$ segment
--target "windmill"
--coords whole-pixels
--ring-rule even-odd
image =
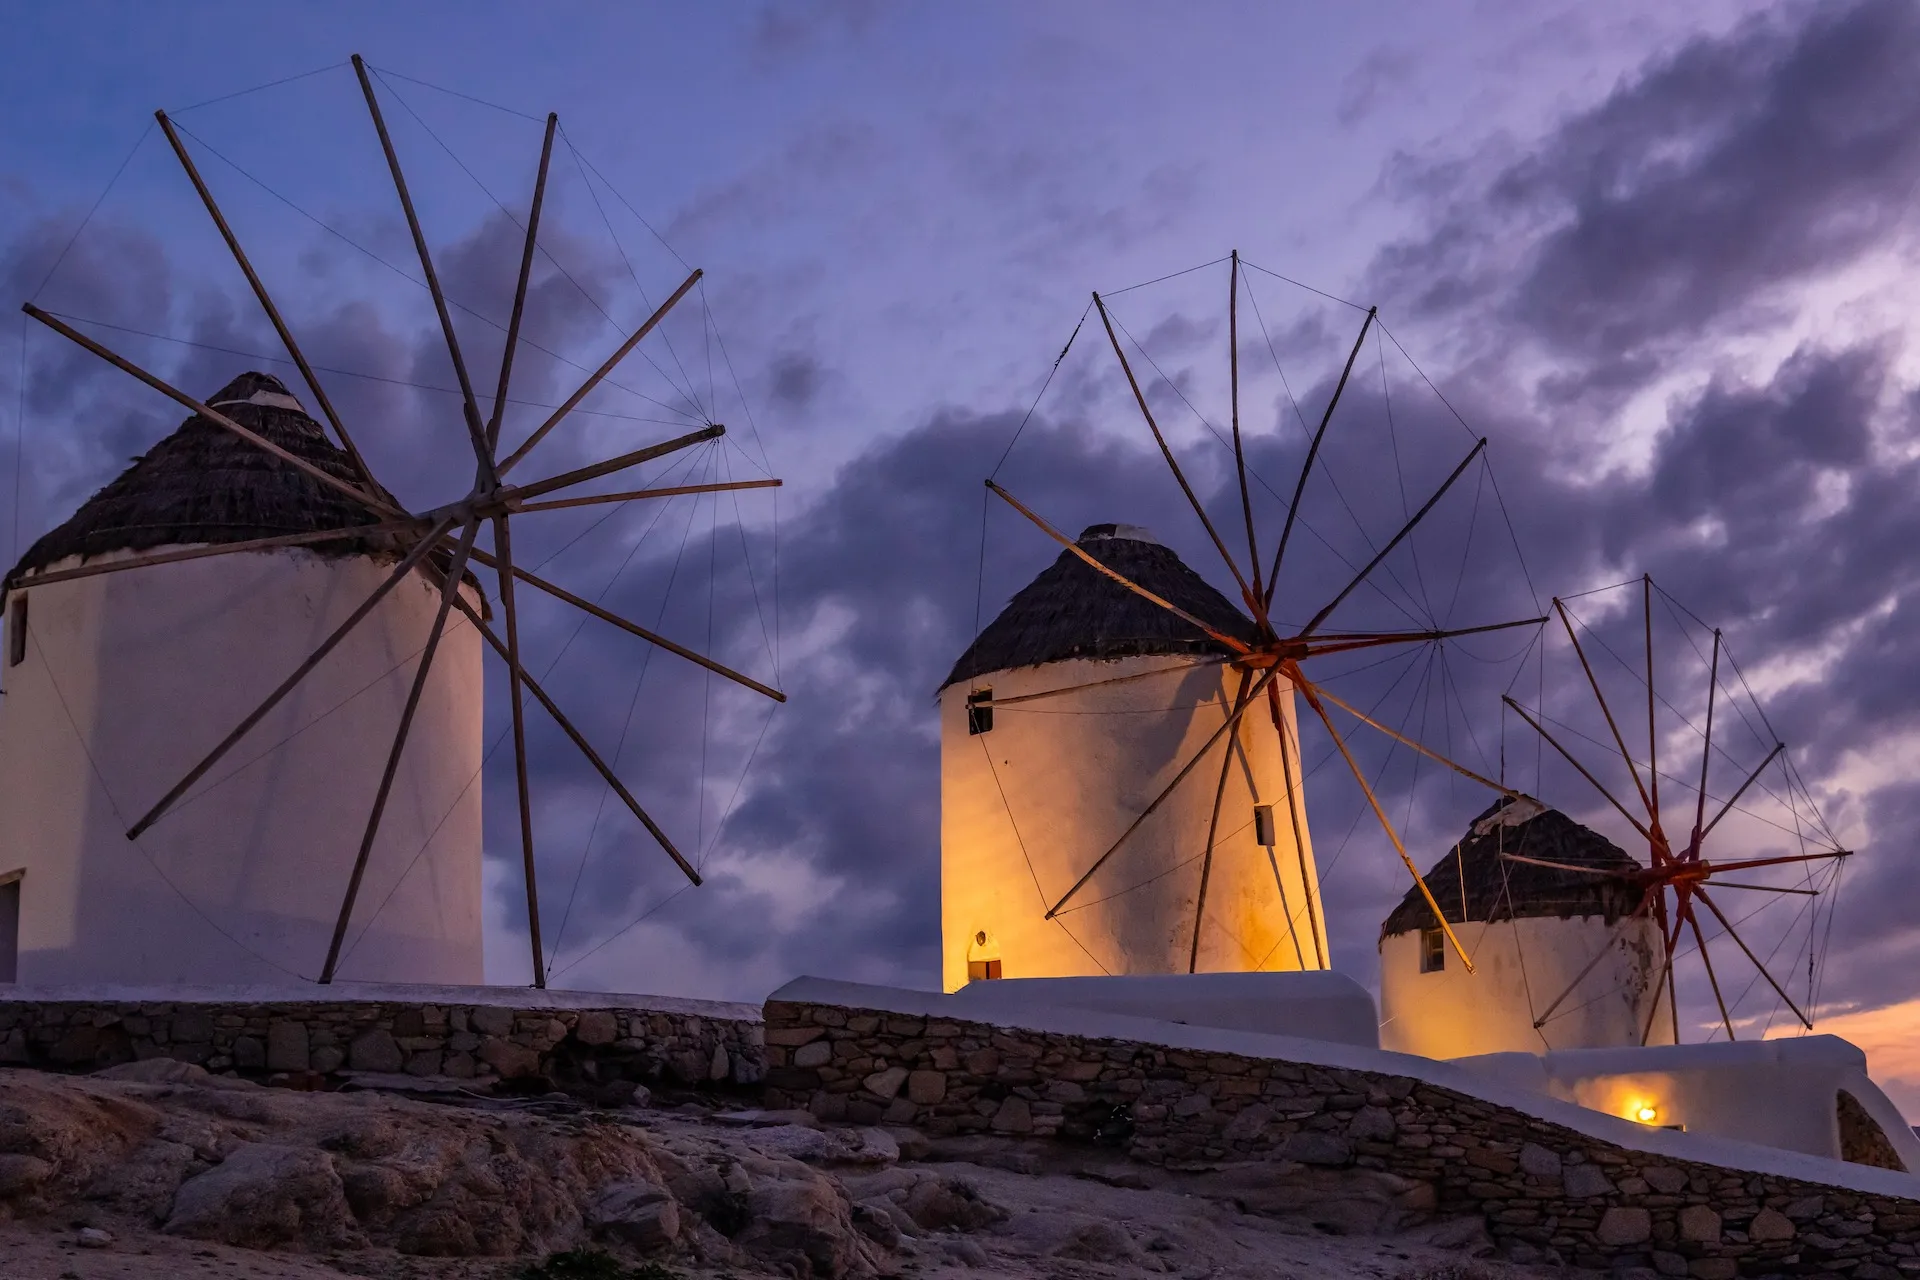
[[[181,806],[191,788],[295,692],[403,583],[418,574],[439,597],[344,886],[318,981],[332,983],[404,754],[452,613],[458,611],[505,666],[511,714],[522,864],[529,918],[534,986],[546,986],[547,974],[541,939],[524,697],[536,700],[692,885],[701,883],[698,871],[522,662],[518,588],[530,588],[779,703],[782,692],[576,594],[514,562],[513,517],[532,513],[682,495],[779,486],[773,478],[600,493],[577,493],[577,487],[724,436],[725,426],[710,421],[691,432],[532,481],[510,482],[508,477],[701,282],[696,269],[516,448],[504,449],[502,427],[528,293],[558,119],[548,114],[504,349],[489,414],[484,414],[369,68],[358,55],[351,60],[399,201],[459,387],[464,432],[471,450],[475,480],[464,498],[429,509],[411,511],[375,476],[227,220],[168,114],[155,113],[160,129],[333,433],[343,465],[329,466],[238,420],[254,413],[201,402],[29,301],[25,314],[167,397],[346,505],[353,514],[335,527],[127,555],[32,575],[31,587],[241,553],[381,540],[397,561],[368,595],[266,697],[125,829],[132,841]],[[503,625],[499,632],[463,593],[474,564],[493,571]],[[490,550],[478,545],[483,530],[491,534]],[[255,405],[277,404],[272,392]],[[15,646],[25,628],[13,627]]]
[[[1703,727],[1693,730],[1700,739],[1699,771],[1686,836],[1678,843],[1666,830],[1660,786],[1663,776],[1685,790],[1688,781],[1661,773],[1656,703],[1662,702],[1655,677],[1654,596],[1657,591],[1670,607],[1675,602],[1645,574],[1640,581],[1644,670],[1628,672],[1646,691],[1645,757],[1636,757],[1606,696],[1580,633],[1596,638],[1560,598],[1552,606],[1607,729],[1607,738],[1593,740],[1603,751],[1610,745],[1624,765],[1633,793],[1625,803],[1548,724],[1544,707],[1527,708],[1507,693],[1503,702],[1647,842],[1648,866],[1625,878],[1640,895],[1638,907],[1619,924],[1652,918],[1664,943],[1664,960],[1654,985],[1664,987],[1675,1040],[1680,1037],[1673,973],[1684,931],[1691,936],[1729,1041],[1735,1038],[1734,1021],[1696,909],[1704,905],[1761,980],[1765,982],[1805,1028],[1812,1029],[1811,1006],[1804,1010],[1739,931],[1738,924],[1707,889],[1719,877],[1818,863],[1837,864],[1852,854],[1832,838],[1777,736],[1757,766],[1739,767],[1738,782],[1722,799],[1709,790],[1715,753],[1714,720],[1723,685],[1722,660],[1727,656],[1720,629],[1712,629]],[[1771,769],[1778,775],[1773,794],[1794,818],[1793,828],[1781,828],[1799,841],[1801,852],[1754,857],[1710,858],[1710,836]],[[1609,949],[1605,946],[1537,1015],[1535,1028],[1545,1025],[1582,984]],[[1718,879],[1717,888],[1813,898],[1820,892],[1809,884],[1798,886]],[[1504,857],[1578,875],[1619,875],[1510,853]],[[1659,1005],[1657,999],[1638,1035],[1647,1044]]]
[[[1368,809],[1422,894],[1446,938],[1470,973],[1473,964],[1427,886],[1332,713],[1335,709],[1420,754],[1505,795],[1518,793],[1381,722],[1310,677],[1308,670],[1330,655],[1437,642],[1543,624],[1545,616],[1452,628],[1331,630],[1328,625],[1483,456],[1488,442],[1481,437],[1398,529],[1297,627],[1278,623],[1274,611],[1275,590],[1302,522],[1299,515],[1337,410],[1378,314],[1370,307],[1312,436],[1277,535],[1263,539],[1256,523],[1240,417],[1239,317],[1243,262],[1236,251],[1229,255],[1227,324],[1231,441],[1245,544],[1238,554],[1197,494],[1155,414],[1104,297],[1096,292],[1092,301],[1134,402],[1170,474],[1235,586],[1252,626],[1198,602],[1186,607],[1127,572],[1121,554],[1102,554],[1100,526],[1075,540],[990,476],[988,490],[1066,550],[1056,569],[1071,558],[1152,608],[1210,651],[1177,666],[1027,692],[1005,701],[991,690],[971,689],[967,712],[977,726],[994,706],[1066,697],[1209,666],[1229,671],[1224,720],[1194,748],[1184,744],[1174,773],[1104,848],[1079,864],[1066,887],[1042,888],[1045,921],[1057,921],[1086,895],[1091,883],[1191,779],[1206,775],[1215,782],[1183,968],[1197,973],[1217,849],[1225,833],[1220,812],[1237,762],[1247,760],[1248,742],[1270,730],[1282,781],[1266,813],[1258,814],[1279,901],[1289,900],[1280,858],[1273,858],[1268,823],[1290,832],[1302,866],[1292,885],[1304,895],[1312,946],[1295,941],[1300,967],[1326,968],[1320,909],[1305,855],[1307,840],[1302,793],[1305,772],[1290,699],[1296,690],[1326,732],[1365,799]],[[957,689],[967,658],[949,681]],[[1271,548],[1271,562],[1262,570],[1264,548]]]

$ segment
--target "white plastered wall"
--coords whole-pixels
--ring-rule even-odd
[[[0,873],[21,868],[20,982],[241,983],[317,977],[405,698],[439,600],[420,574],[409,575],[302,683],[135,844],[123,832],[273,690],[389,573],[392,565],[364,557],[325,559],[299,550],[228,555],[23,588],[29,602],[25,661],[4,671],[7,695],[0,707]],[[361,888],[340,975],[343,979],[455,983],[481,982],[481,640],[455,611],[434,662]]]
[[[1637,1045],[1655,999],[1661,1003],[1648,1043],[1671,1044],[1671,1023],[1663,993],[1653,990],[1664,956],[1657,924],[1634,917],[1609,927],[1601,916],[1535,917],[1454,926],[1476,967],[1470,975],[1449,946],[1442,971],[1421,973],[1421,930],[1386,936],[1381,943],[1381,1044],[1388,1049],[1440,1059],[1504,1052],[1537,1053],[1552,1049]],[[1578,979],[1578,984],[1549,1016],[1548,1007]],[[1581,971],[1601,952],[1604,957],[1582,978]],[[1444,903],[1447,886],[1437,883],[1431,886]],[[1537,1030],[1532,1023],[1544,1015],[1547,1020]]]
[[[983,931],[1007,978],[1187,972],[1207,833],[1223,752],[1218,745],[1052,922],[1045,915],[1221,726],[1240,676],[1228,667],[1161,656],[1055,663],[982,676],[971,687],[992,689],[996,702],[991,732],[968,734],[966,682],[941,693],[943,984],[950,991],[966,983],[969,951],[985,954],[976,937]],[[1263,697],[1243,718],[1223,801],[1197,962],[1200,972],[1298,969],[1294,940],[1308,969],[1328,953],[1304,804],[1299,805],[1303,840],[1296,851],[1272,719]],[[1180,671],[1014,706],[1005,698],[1175,667]],[[1277,837],[1273,862],[1255,840],[1253,806],[1273,804]],[[1294,733],[1292,689],[1283,686],[1281,702],[1289,734]],[[1282,911],[1273,868],[1276,862],[1289,911]],[[1309,927],[1308,893],[1318,929]]]
[[[1842,1157],[1837,1105],[1838,1092],[1849,1092],[1881,1130],[1908,1171],[1920,1171],[1920,1142],[1891,1101],[1868,1076],[1865,1053],[1849,1042],[1826,1034],[1771,1040],[1709,1043],[1648,1048],[1567,1050],[1538,1055],[1510,1053],[1461,1060],[1458,1067],[1610,1115],[1639,1121],[1643,1111],[1653,1111],[1651,1123],[1834,1159]]]

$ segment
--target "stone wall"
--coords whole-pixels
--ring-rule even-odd
[[[112,999],[25,993],[0,1001],[0,1064],[85,1071],[136,1059],[166,1057],[264,1079],[275,1075],[331,1077],[355,1071],[485,1080],[543,1078],[587,1093],[624,1082],[730,1085],[755,1085],[765,1072],[757,1010],[752,1006],[678,1000],[637,1003],[628,998],[563,996],[507,989],[401,989],[330,1000],[210,991],[187,998],[156,998],[151,992]]]
[[[1317,1166],[1378,1168],[1418,1184],[1408,1204],[1443,1214],[1483,1214],[1490,1234],[1511,1256],[1598,1268],[1647,1267],[1660,1274],[1715,1280],[1739,1276],[1843,1274],[1862,1280],[1920,1275],[1920,1200],[1783,1175],[1778,1167],[1829,1165],[1805,1156],[1771,1160],[1776,1172],[1758,1172],[1642,1151],[1426,1080],[1385,1072],[1180,1049],[1127,1040],[1000,1028],[951,1018],[776,999],[766,1005],[767,1106],[804,1107],[824,1119],[910,1124],[930,1134],[994,1133],[1107,1143],[1145,1161],[1169,1165],[1279,1159]],[[1902,1176],[1864,1169],[1844,1180],[1859,1186],[1917,1186]],[[1732,1146],[1698,1138],[1702,1150]]]

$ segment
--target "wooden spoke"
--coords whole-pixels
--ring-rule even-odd
[[[419,532],[423,523],[410,518],[398,520],[225,543],[190,547],[84,564],[71,569],[36,573],[22,579],[18,584],[21,589],[127,570],[225,555],[323,543],[365,537]]]
[[[490,480],[497,475],[467,368],[441,285],[373,86],[361,57],[356,54],[350,59],[358,77],[408,225],[439,320],[463,399],[463,414],[480,471]]]
[[[1548,620],[1544,616],[1465,628],[1425,631],[1404,631],[1369,633],[1344,633],[1336,635],[1323,635],[1318,641],[1306,646],[1302,657],[1319,656],[1393,644],[1435,642],[1458,637],[1538,625]]]
[[[1682,905],[1680,913],[1683,920],[1693,931],[1702,961],[1705,968],[1730,1042],[1736,1039],[1728,1011],[1706,945],[1704,937],[1690,904]]]
[[[499,591],[505,622],[510,705],[515,758],[516,783],[526,900],[528,905],[533,984],[537,989],[546,987],[545,961],[541,935],[525,731],[519,636],[509,518],[502,514],[493,520]]]
[[[477,518],[467,520],[459,546],[442,581],[441,600],[409,690],[342,901],[319,982],[329,985],[333,980],[357,897],[405,746],[441,640],[454,597],[460,592],[468,558],[480,524]]]
[[[1652,835],[1644,824],[1621,804],[1587,769],[1517,702],[1509,696],[1503,695],[1502,701],[1511,708],[1590,783],[1642,836],[1652,842]]]
[[[1702,888],[1697,888],[1693,894],[1706,904],[1727,933],[1735,942],[1750,961],[1808,1030],[1812,1030],[1813,1023],[1776,980],[1764,964],[1738,934],[1733,924]]]
[[[521,678],[525,688],[534,695],[555,722],[568,736],[629,810],[695,886],[702,884],[702,878],[589,743],[532,676],[522,669]],[[456,599],[456,605],[474,624],[483,638],[504,660],[509,655],[507,646],[465,601]]]
[[[320,483],[341,493],[382,516],[400,519],[408,514],[391,503],[341,479],[284,449],[167,383],[77,331],[32,303],[26,303],[22,309],[26,314],[192,411],[293,467]]]
[[[1240,261],[1236,248],[1231,254],[1229,325],[1229,349],[1231,412],[1231,425],[1237,475],[1247,536],[1253,599],[1260,601],[1260,612],[1264,613],[1267,599],[1262,586],[1259,555],[1240,425],[1237,328],[1237,302]]]
[[[1486,447],[1488,440],[1484,436],[1427,501],[1353,578],[1332,601],[1322,608],[1299,634],[1298,638],[1304,640],[1356,589],[1367,579],[1375,568],[1412,532]]]
[[[1702,862],[1698,865],[1710,875],[1716,875],[1728,871],[1738,871],[1771,866],[1798,864],[1813,861],[1852,856],[1852,850],[1822,850],[1814,853],[1742,860],[1724,863]]]
[[[1288,810],[1311,936],[1316,956],[1316,968],[1322,970],[1329,966],[1322,944],[1314,882],[1309,878],[1306,852],[1295,777],[1298,763],[1297,743],[1287,731],[1280,703],[1278,686],[1270,684],[1266,690],[1271,718],[1278,738]],[[1300,951],[1296,935],[1294,940],[1297,957]],[[1288,919],[1289,931],[1294,929],[1290,913]],[[1304,971],[1304,958],[1300,964]]]
[[[1435,761],[1470,779],[1502,794],[1516,799],[1523,798],[1523,794],[1475,772],[1372,718],[1333,694],[1323,686],[1316,685],[1315,690],[1318,695],[1344,710],[1362,722]]]
[[[1745,792],[1773,760],[1785,750],[1785,744],[1777,742],[1772,751],[1748,777],[1725,803],[1701,832],[1702,840],[1730,812]]]
[[[1231,710],[1223,723],[1188,761],[1168,784],[1081,876],[1066,893],[1059,898],[1045,914],[1045,919],[1052,920],[1174,791],[1223,737],[1231,732],[1255,696],[1276,678],[1281,669],[1276,666],[1262,673],[1242,701]]]
[[[1265,601],[1270,608],[1285,553],[1305,488],[1325,434],[1377,313],[1377,307],[1370,307],[1360,332],[1311,442],[1284,518],[1283,527],[1265,589]]]
[[[1224,793],[1231,774],[1235,751],[1238,745],[1237,718],[1235,729],[1228,737],[1211,812],[1196,904],[1195,922],[1190,952],[1189,974],[1197,972],[1197,960],[1204,920],[1204,912]],[[1251,672],[1242,670],[1234,705],[1239,710],[1247,700],[1247,690],[1251,677]]]
[[[424,537],[411,548],[380,585],[272,693],[127,831],[128,840],[135,839],[155,822],[317,666],[435,547],[454,522],[451,517],[442,517]]]
[[[523,486],[506,486],[495,492],[494,499],[510,510],[513,503],[536,497],[623,470],[704,442],[719,438],[725,434],[725,426],[718,424],[711,424],[694,432]]]
[[[1790,887],[1753,884],[1723,881],[1716,878],[1711,882],[1716,889],[1731,889],[1803,896],[1820,896],[1819,890]]]
[[[598,369],[587,378],[575,392],[500,465],[499,473],[502,477],[515,466],[597,386],[666,315],[703,276],[702,270],[696,269]]]
[[[515,565],[511,571],[513,577],[545,593],[583,610],[644,640],[778,702],[786,702],[787,695],[638,625]],[[498,568],[500,563],[496,558],[476,548],[472,557],[487,566]]]
[[[1608,703],[1598,683],[1597,678],[1578,639],[1569,614],[1562,601],[1557,598],[1552,603],[1561,620],[1618,749],[1629,770],[1633,782],[1650,818],[1655,816],[1652,802]],[[1654,839],[1647,827],[1639,827],[1649,840]],[[1656,863],[1661,860],[1656,849]]]
[[[165,112],[156,110],[155,117],[201,200],[296,367],[313,394],[318,405],[359,475],[377,493],[381,488],[350,436],[321,384],[261,281]]]
[[[1440,927],[1460,958],[1468,973],[1474,972],[1473,964],[1406,849],[1362,771],[1354,759],[1311,684],[1298,682],[1302,695],[1323,723],[1364,794],[1377,819],[1417,885]]]
[[[1160,606],[1236,653],[1247,653],[1252,650],[1246,643],[1217,630],[1186,611],[1139,585],[1105,565],[1020,502],[992,480],[987,479],[987,487],[1055,540],[1098,572],[1138,595]]]
[[[1712,732],[1717,686],[1717,667],[1721,644],[1721,631],[1716,627],[1713,632],[1713,644],[1710,670],[1709,699],[1705,724],[1705,740],[1703,744],[1700,780],[1697,793],[1696,818],[1690,839],[1689,856],[1698,858],[1700,843],[1703,835],[1704,813],[1707,797],[1708,772],[1712,748]]]
[[[1265,622],[1265,601],[1254,596],[1247,581],[1178,464],[1152,413],[1137,379],[1125,355],[1103,301],[1096,291],[1093,300],[1139,408],[1174,477],[1254,612],[1257,621]]]
[[[553,142],[557,125],[557,114],[550,113],[547,119],[524,241],[523,253],[507,331],[493,407],[485,432],[485,441],[490,457],[496,452],[507,399],[507,395],[533,263],[537,249],[537,234],[543,206]],[[536,986],[544,986],[539,961],[536,957]],[[501,526],[496,523],[496,537]]]
[[[571,508],[576,507],[699,494],[782,487],[784,482],[777,478],[667,487],[531,502],[509,500],[508,510],[518,513]]]
[[[1641,918],[1648,913],[1652,895],[1658,889],[1650,887],[1642,896],[1642,901],[1635,911],[1624,916],[1609,930],[1606,938],[1594,955],[1562,991],[1533,1022],[1534,1029],[1539,1030],[1550,1020],[1554,1012],[1586,978],[1613,948],[1621,926],[1628,921]]]
[[[995,697],[992,702],[995,707],[1004,707],[1032,701],[1047,699],[1092,688],[1129,683],[1169,674],[1188,672],[1207,666],[1220,665],[1230,661],[1225,656],[1216,656],[1151,671],[1093,681],[1039,692],[1003,698]]]
[[[1618,877],[1620,873],[1618,869],[1587,866],[1540,859],[1512,853],[1503,852],[1499,855],[1501,860],[1537,866],[1567,872],[1609,877]]]

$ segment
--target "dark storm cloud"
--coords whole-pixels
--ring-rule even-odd
[[[1685,337],[1702,325],[1738,323],[1794,281],[1905,241],[1910,227],[1909,194],[1920,175],[1920,97],[1910,72],[1920,54],[1920,12],[1897,0],[1848,5],[1796,6],[1748,19],[1726,37],[1697,39],[1644,69],[1596,107],[1566,122],[1530,151],[1463,189],[1448,180],[1481,167],[1449,160],[1423,178],[1451,192],[1427,233],[1382,255],[1374,277],[1383,295],[1427,309],[1494,304],[1531,338],[1574,358],[1605,363]]]

